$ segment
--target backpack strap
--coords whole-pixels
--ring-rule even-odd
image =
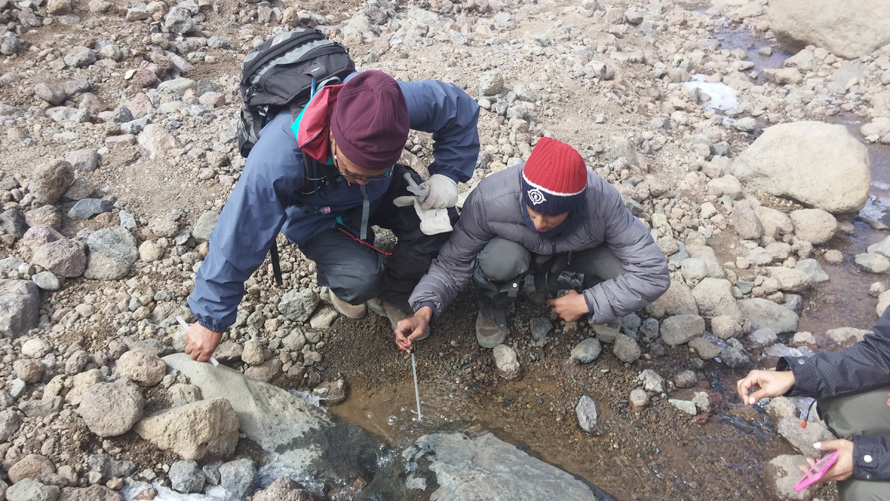
[[[274,278],[276,283],[279,287],[283,285],[283,280],[280,265],[279,255],[277,247],[277,237],[273,242],[272,246],[270,249],[270,260],[273,268],[273,272]]]

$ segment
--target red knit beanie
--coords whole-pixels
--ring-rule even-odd
[[[384,171],[397,162],[407,141],[410,124],[410,120],[405,99],[397,82],[387,74],[379,71],[369,70],[360,73],[347,81],[338,94],[331,118],[331,130],[337,146],[344,156],[361,168],[373,171]]]
[[[537,212],[548,215],[556,215],[569,212],[579,205],[583,199],[587,184],[587,168],[584,161],[578,152],[569,145],[548,137],[544,137],[538,141],[523,169],[522,176],[522,197],[524,205]]]

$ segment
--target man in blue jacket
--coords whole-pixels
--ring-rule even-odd
[[[264,128],[249,155],[242,175],[228,200],[211,235],[209,252],[196,275],[195,288],[187,301],[197,320],[186,333],[186,353],[196,360],[207,361],[219,343],[223,332],[234,322],[247,278],[261,265],[280,231],[317,265],[317,282],[331,289],[331,300],[336,309],[350,318],[364,317],[369,301],[394,324],[411,311],[407,298],[449,234],[425,235],[420,229],[420,220],[413,206],[397,207],[392,201],[401,196],[410,196],[408,178],[421,185],[425,194],[422,209],[446,209],[452,223],[456,220],[457,183],[471,178],[480,146],[477,132],[478,106],[472,98],[453,85],[437,81],[398,82],[379,70],[351,74],[344,84],[325,86],[315,95],[296,120],[286,111],[279,114]],[[430,177],[425,183],[416,173],[397,163],[411,129],[433,133],[434,162],[429,166]],[[399,240],[390,255],[373,247],[373,225],[391,229]]]

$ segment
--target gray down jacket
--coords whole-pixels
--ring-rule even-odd
[[[588,173],[587,214],[576,214],[571,222],[574,228],[551,239],[543,238],[525,225],[521,203],[520,181],[523,164],[492,175],[481,181],[464,205],[455,229],[426,274],[415,288],[409,300],[415,311],[425,302],[434,303],[438,315],[470,281],[478,254],[493,237],[500,237],[520,244],[532,253],[547,256],[590,249],[605,243],[623,265],[624,273],[614,279],[602,282],[583,292],[592,310],[587,320],[593,324],[607,323],[648,305],[668,289],[670,282],[666,258],[646,228],[624,205],[617,190],[592,171]]]

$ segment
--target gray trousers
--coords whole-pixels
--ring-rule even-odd
[[[519,244],[496,236],[483,248],[478,257],[478,264],[484,276],[494,282],[505,282],[522,278],[530,271],[537,271],[554,257],[534,254]],[[585,286],[591,286],[598,281],[602,281],[614,278],[624,272],[619,260],[605,244],[595,248],[571,253],[570,257],[560,254],[559,258],[567,258],[567,262],[560,270],[585,274]]]
[[[429,236],[420,231],[420,221],[413,206],[397,207],[392,203],[396,197],[412,194],[407,191],[408,183],[404,178],[404,173],[410,172],[416,183],[424,181],[415,172],[400,164],[395,165],[392,181],[377,209],[370,214],[369,224],[392,230],[398,240],[391,254],[386,256],[369,245],[374,239],[373,232],[369,230],[369,242],[362,242],[352,230],[360,227],[361,214],[344,215],[343,220],[350,224],[321,232],[300,246],[302,253],[317,264],[316,280],[319,284],[328,287],[340,299],[351,304],[359,304],[378,296],[386,300],[404,312],[411,312],[408,297],[437,255],[440,248],[450,236],[450,232]],[[452,225],[457,222],[457,211],[452,208],[448,212]]]
[[[890,435],[890,409],[888,409],[888,395],[890,387],[882,387],[870,391],[852,395],[828,399],[818,399],[819,415],[838,438],[850,439],[853,435]],[[890,501],[890,481],[874,481],[853,478],[837,483],[840,501]]]

